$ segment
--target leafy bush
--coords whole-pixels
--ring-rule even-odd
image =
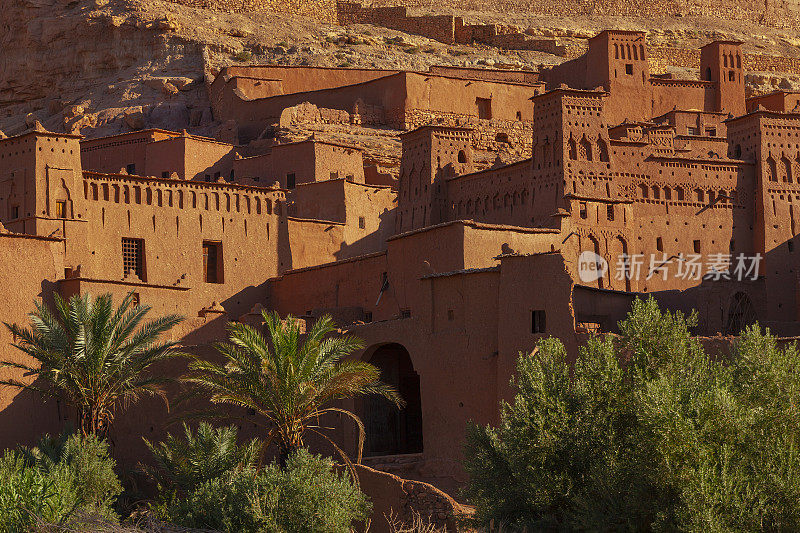
[[[236,61],[241,62],[245,62],[250,61],[252,57],[252,53],[248,50],[243,50],[233,55],[233,59]]]
[[[162,490],[153,510],[162,520],[186,527],[215,529],[228,532],[256,533],[328,533],[349,532],[351,523],[368,517],[370,509],[365,497],[346,474],[337,473],[331,460],[313,455],[303,448],[289,456],[284,470],[274,463],[259,471],[254,467],[262,443],[254,440],[241,447],[236,444],[236,427],[214,429],[203,422],[195,433],[185,426],[185,442],[168,435],[166,442],[155,445],[148,443],[158,466],[152,471]]]
[[[188,425],[184,424],[184,440],[168,434],[165,442],[152,444],[145,439],[146,444],[153,456],[156,467],[146,467],[146,471],[161,489],[184,491],[190,490],[202,483],[222,476],[232,471],[255,468],[261,448],[260,442],[255,438],[241,447],[237,443],[238,430],[235,425],[216,429],[206,422],[201,422],[194,434]]]
[[[542,339],[535,354],[518,360],[515,401],[503,404],[500,427],[472,427],[468,430],[466,467],[471,476],[467,494],[477,506],[477,520],[485,524],[493,519],[513,527],[534,529],[628,531],[794,531],[800,529],[800,405],[800,355],[794,346],[778,349],[775,339],[756,325],[744,331],[727,360],[713,360],[689,334],[696,317],[660,311],[653,299],[636,301],[629,316],[620,324],[621,338],[592,339],[583,347],[571,372],[562,343],[554,339]]]
[[[122,491],[121,485],[113,470],[115,462],[108,457],[107,444],[91,436],[81,440],[79,436],[66,434],[56,438],[46,436],[34,449],[7,450],[0,460],[0,531],[12,533],[27,531],[37,519],[52,523],[73,523],[83,517],[92,518],[117,519],[111,507],[117,497]]]

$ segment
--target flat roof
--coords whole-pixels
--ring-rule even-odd
[[[58,133],[47,131],[37,131],[33,130],[31,131],[27,131],[21,134],[15,135],[0,139],[0,143],[12,141],[20,139],[28,136],[35,135],[49,137],[69,138],[76,139],[80,139],[84,138],[80,135],[63,133]]]
[[[607,91],[601,90],[594,90],[576,89],[568,87],[559,87],[531,97],[528,99],[532,101],[547,96],[551,96],[557,93],[561,93],[572,94],[580,96],[597,96],[601,97],[610,95]]]
[[[454,225],[460,225],[477,229],[484,229],[502,231],[516,231],[521,233],[538,234],[556,234],[560,233],[560,229],[550,228],[536,228],[517,226],[491,224],[476,222],[471,220],[453,220],[400,233],[387,238],[387,242],[393,240],[399,239],[421,233]]]

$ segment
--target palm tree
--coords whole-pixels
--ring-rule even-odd
[[[92,300],[90,295],[74,295],[67,302],[56,293],[54,310],[37,301],[35,311],[30,313],[30,328],[4,323],[15,337],[14,346],[36,361],[30,364],[11,361],[0,361],[0,368],[14,368],[41,379],[42,386],[12,378],[0,380],[0,385],[38,391],[48,395],[62,395],[77,408],[82,435],[94,435],[102,439],[106,437],[118,408],[124,408],[136,402],[144,394],[166,398],[164,384],[170,380],[166,377],[149,375],[146,371],[156,362],[181,355],[176,349],[177,342],[158,340],[161,336],[183,320],[178,315],[167,315],[140,325],[151,307],[134,304],[131,292],[115,310],[109,293]]]
[[[335,330],[331,316],[323,316],[311,327],[303,342],[299,322],[290,315],[284,322],[278,314],[261,311],[270,341],[250,325],[239,323],[229,323],[229,342],[216,344],[216,348],[225,358],[223,365],[197,358],[189,364],[189,373],[183,378],[185,382],[197,385],[209,393],[211,402],[247,408],[258,416],[257,421],[266,431],[266,445],[277,439],[282,466],[290,453],[304,445],[304,435],[308,430],[326,439],[349,465],[350,459],[322,430],[319,420],[322,415],[337,413],[347,416],[355,422],[359,432],[357,462],[361,460],[364,438],[364,425],[355,413],[334,405],[337,401],[364,395],[380,395],[400,407],[404,403],[396,390],[380,381],[380,369],[368,363],[345,358],[363,345],[356,337],[331,335]]]

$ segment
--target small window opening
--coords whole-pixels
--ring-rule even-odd
[[[56,201],[55,205],[56,209],[56,218],[62,219],[67,218],[67,205],[66,201]]]
[[[287,189],[294,189],[296,186],[296,177],[295,173],[288,173],[286,179],[286,183]]]
[[[544,310],[531,310],[531,334],[538,334],[546,332],[546,316]]]
[[[146,281],[144,265],[144,242],[142,239],[128,238],[122,238],[123,272],[123,278],[126,278],[132,271],[141,281]]]
[[[698,254],[701,253],[701,241],[699,240],[694,240],[693,243],[693,247],[694,253]]]
[[[626,64],[625,66],[626,74],[628,75],[632,75],[633,73],[633,64]]]
[[[213,241],[203,241],[203,263],[204,281],[207,283],[222,283],[222,243]]]

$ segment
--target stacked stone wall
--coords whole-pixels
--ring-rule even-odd
[[[411,130],[426,125],[471,128],[472,143],[473,149],[489,151],[501,151],[521,157],[530,157],[533,134],[533,127],[532,123],[520,121],[492,119],[480,119],[473,115],[415,109],[408,111],[405,115],[404,130]]]
[[[700,62],[700,51],[696,49],[658,47],[649,49],[650,66],[651,72],[663,71],[666,66],[693,68],[699,68]],[[795,74],[800,74],[800,59],[756,54],[743,54],[743,67],[745,71],[754,72],[777,72]]]
[[[463,19],[452,15],[434,15],[410,16],[406,7],[400,6],[376,7],[363,7],[360,3],[340,1],[337,5],[337,19],[339,24],[373,24],[421,36],[447,44],[469,44],[475,42],[506,49],[532,50],[561,55],[565,55],[567,47],[554,39],[533,38],[514,26],[491,24],[464,24]]]
[[[482,0],[438,0],[434,3],[427,0],[372,0],[372,6],[395,5],[399,4],[410,7],[432,8],[438,10],[453,9],[463,11],[493,11],[505,13],[515,13],[564,17],[593,15],[598,16],[627,16],[651,18],[658,17],[692,16],[735,21],[746,21],[779,28],[795,28],[800,20],[800,3],[795,0],[766,0],[757,4],[743,0],[646,0],[639,2],[630,2],[626,0],[612,0],[601,2],[590,0],[578,0],[574,2],[564,2],[556,0],[495,0],[489,3]]]
[[[304,16],[321,22],[336,23],[337,19],[336,0],[167,0],[171,2],[195,8],[199,8],[232,13],[261,12],[268,12]]]

